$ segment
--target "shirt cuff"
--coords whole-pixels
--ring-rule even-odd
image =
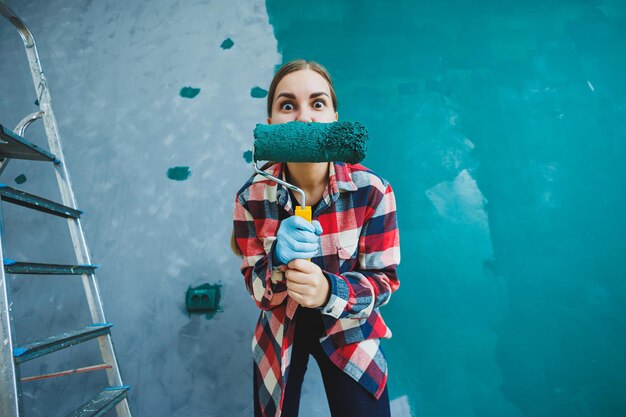
[[[276,257],[276,255],[275,250],[276,252],[277,239],[274,239],[271,246],[269,256],[270,254],[269,261],[272,266],[272,269],[276,269],[282,265],[283,265]]]
[[[324,271],[323,272],[330,284],[330,293],[328,301],[321,309],[322,314],[325,314],[333,317],[339,319],[348,304],[349,296],[349,288],[344,279],[337,275]]]
[[[279,269],[281,265],[275,258],[274,256],[276,244],[276,239],[272,244],[270,251],[268,255],[268,269],[272,286],[276,286],[276,284],[283,283],[283,285],[279,285],[278,287],[273,289],[275,293],[276,292],[280,292],[286,290],[286,284],[284,278],[284,272]]]

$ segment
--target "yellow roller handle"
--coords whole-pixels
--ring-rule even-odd
[[[311,223],[312,221],[312,213],[311,206],[307,206],[306,205],[304,209],[299,205],[295,207],[295,215],[300,217],[306,220]]]
[[[304,209],[299,205],[295,207],[295,215],[302,218],[306,220],[310,223],[312,222],[312,213],[311,206],[307,206],[306,205]],[[308,261],[312,261],[309,257]]]

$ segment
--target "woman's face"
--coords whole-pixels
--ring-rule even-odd
[[[272,116],[268,118],[268,124],[278,124],[292,121],[311,122],[334,122],[338,120],[338,115],[333,106],[328,83],[321,75],[314,71],[308,69],[293,72],[287,75],[278,83],[272,105]]]

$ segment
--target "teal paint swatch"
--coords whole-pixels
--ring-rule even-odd
[[[199,94],[201,89],[199,88],[187,87],[183,87],[180,91],[180,96],[186,98],[194,98]]]
[[[253,154],[251,150],[250,150],[243,152],[243,157],[247,164],[248,163],[252,163],[252,158]]]
[[[263,98],[267,96],[268,95],[268,91],[257,86],[257,87],[252,88],[250,93],[252,97],[257,98]]]
[[[26,182],[27,180],[26,176],[23,174],[21,174],[14,179],[17,184],[22,184]]]
[[[234,44],[234,43],[231,38],[228,38],[224,40],[220,46],[223,49],[231,49]]]
[[[188,166],[178,166],[177,167],[173,167],[168,169],[167,173],[167,177],[173,180],[178,181],[182,181],[186,180],[191,176],[191,172]]]
[[[622,318],[626,316],[626,262],[625,192],[623,166],[626,153],[626,58],[623,47],[626,36],[626,8],[623,2],[515,2],[505,7],[494,1],[386,2],[361,2],[357,10],[351,1],[319,0],[303,19],[299,3],[267,0],[268,14],[283,62],[298,58],[317,60],[328,68],[336,85],[340,119],[362,121],[370,133],[369,152],[363,164],[390,181],[396,194],[403,260],[397,272],[402,286],[381,310],[394,338],[382,342],[389,365],[390,399],[407,396],[413,415],[448,417],[626,416],[625,362],[626,340]],[[311,43],[311,32],[320,36]]]

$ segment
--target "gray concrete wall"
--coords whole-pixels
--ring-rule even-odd
[[[250,147],[254,124],[264,121],[265,100],[250,97],[253,86],[266,87],[280,58],[263,1],[244,0],[181,2],[162,0],[148,2],[8,1],[8,5],[24,20],[34,34],[49,87],[79,208],[86,211],[82,222],[97,272],[108,320],[115,323],[113,337],[125,382],[131,385],[130,404],[135,416],[252,416],[251,358],[250,343],[258,312],[244,288],[237,258],[229,250],[234,195],[251,171],[241,155]],[[79,278],[18,276],[12,279],[17,340],[21,343],[82,326],[90,321]],[[64,220],[4,204],[6,257],[18,260],[72,262],[73,252]],[[4,19],[0,25],[0,123],[12,128],[25,115],[37,109],[23,45],[16,31]],[[99,372],[24,384],[24,396],[28,417],[63,415],[104,386],[105,377]],[[1,182],[59,201],[53,170],[48,164],[11,161]],[[98,363],[99,355],[94,341],[23,365],[23,376]],[[222,311],[209,320],[203,316],[188,316],[184,310],[184,295],[189,284],[222,283]],[[193,174],[185,181],[173,181],[166,176],[169,167],[188,166]],[[321,382],[312,382],[303,399],[305,409],[314,410],[313,392],[322,393]],[[27,138],[47,148],[40,121],[27,131]],[[194,99],[181,97],[180,89],[188,86],[202,89]],[[219,47],[227,37],[235,42],[230,50]],[[25,174],[26,182],[18,185],[14,179]]]

